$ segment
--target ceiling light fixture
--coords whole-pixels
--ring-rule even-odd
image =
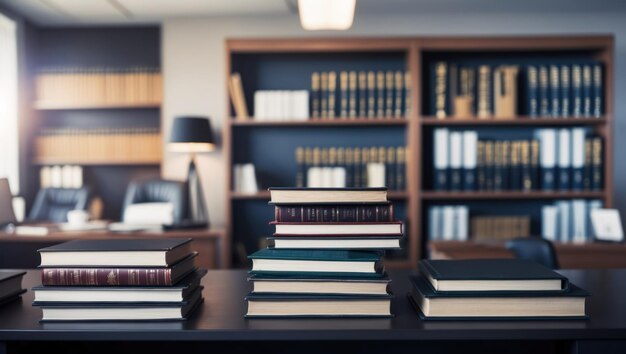
[[[298,7],[300,20],[302,27],[306,30],[347,30],[352,26],[355,12],[356,0],[298,0]]]

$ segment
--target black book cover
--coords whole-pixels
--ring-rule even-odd
[[[468,191],[472,191],[476,190],[476,169],[466,168],[467,169],[463,169],[463,190]]]
[[[434,169],[434,173],[433,184],[434,190],[441,191],[443,191],[448,190],[449,186],[448,181],[448,170],[446,169]]]
[[[462,169],[458,168],[451,168],[450,171],[450,176],[449,190],[456,191],[458,191],[462,189]]]
[[[570,168],[564,167],[559,167],[558,170],[558,189],[561,190],[570,190],[571,188],[570,173]]]
[[[180,239],[168,238],[156,238],[152,239],[114,239],[92,240],[73,240],[56,245],[44,248],[38,250],[38,252],[90,252],[94,251],[101,252],[122,252],[145,251],[161,251],[166,252],[182,246],[192,241],[191,238]]]
[[[584,176],[585,172],[583,167],[577,168],[579,167],[573,167],[571,170],[571,182],[570,180],[572,190],[577,191],[583,190],[584,184]]]
[[[546,168],[542,167],[541,170],[541,188],[544,190],[554,190],[555,186],[555,169],[553,168]]]

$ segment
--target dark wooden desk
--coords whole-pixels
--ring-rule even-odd
[[[6,233],[0,233],[0,268],[34,268],[41,264],[37,249],[76,239],[131,238],[193,238],[192,248],[200,254],[197,260],[197,265],[208,269],[225,268],[229,267],[228,247],[225,243],[224,231],[220,229],[191,229],[189,230],[155,231],[148,231],[115,233],[104,230],[79,232],[53,232],[45,236],[24,236]]]
[[[391,271],[393,292],[397,295],[392,302],[393,319],[244,319],[245,305],[243,299],[249,289],[245,271],[210,271],[203,280],[205,303],[187,322],[135,323],[40,323],[41,311],[31,306],[33,296],[30,290],[23,299],[0,308],[0,353],[7,352],[90,352],[98,348],[105,352],[181,353],[189,350],[220,353],[364,353],[498,353],[626,353],[626,269],[615,270],[569,270],[561,271],[573,282],[591,291],[593,295],[588,301],[589,321],[420,321],[405,296],[408,289],[407,271]],[[24,286],[29,288],[39,283],[39,271],[29,271]]]
[[[626,244],[622,243],[589,243],[583,244],[561,243],[554,243],[559,263],[562,268],[592,269],[619,268],[626,268]],[[479,242],[439,241],[430,241],[429,248],[431,258],[436,259],[469,259],[492,258],[513,258],[513,254],[506,249],[504,242]]]

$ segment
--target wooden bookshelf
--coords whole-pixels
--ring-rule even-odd
[[[38,110],[44,111],[51,110],[49,111],[58,110],[96,110],[119,109],[161,109],[161,102],[149,103],[121,103],[99,104],[70,103],[41,102],[36,102],[34,106]]]
[[[226,70],[228,74],[237,70],[243,57],[258,70],[271,69],[272,60],[279,60],[282,64],[299,60],[297,55],[315,54],[324,69],[314,68],[318,71],[326,71],[335,53],[347,57],[360,54],[388,56],[390,52],[401,56],[406,70],[410,71],[412,90],[412,113],[403,119],[353,119],[315,120],[294,122],[274,121],[236,120],[228,98],[227,116],[233,117],[226,126],[224,137],[226,176],[229,191],[233,191],[232,170],[234,163],[246,162],[241,147],[251,142],[255,133],[267,140],[270,133],[283,139],[286,134],[307,133],[323,139],[337,129],[354,131],[354,135],[361,134],[366,127],[374,127],[383,136],[397,133],[396,129],[401,129],[409,158],[407,164],[407,191],[389,193],[390,199],[402,202],[406,211],[405,215],[407,244],[406,259],[393,259],[387,263],[391,268],[416,266],[419,259],[428,255],[428,242],[425,237],[427,222],[424,218],[428,205],[449,201],[493,204],[495,208],[510,199],[526,203],[541,203],[562,199],[601,199],[606,207],[613,206],[613,136],[613,80],[614,74],[613,57],[614,45],[612,36],[524,36],[454,37],[356,38],[308,39],[242,39],[226,41]],[[430,136],[434,128],[441,127],[500,130],[515,126],[516,130],[550,126],[557,127],[585,126],[604,139],[604,188],[600,191],[589,191],[473,192],[438,192],[429,190],[426,183],[431,177],[429,163],[432,152]],[[605,68],[605,114],[599,118],[566,118],[514,116],[507,119],[479,119],[472,117],[437,119],[425,110],[426,87],[423,83],[428,81],[430,60],[438,55],[459,56],[476,55],[481,58],[522,55],[529,57],[544,53],[560,58],[583,53],[590,59],[601,61]],[[228,192],[225,205],[227,232],[227,241],[232,249],[235,206],[266,202],[270,197],[265,191],[251,195]],[[245,89],[285,89],[282,87],[246,87],[246,73],[241,73]],[[252,116],[251,94],[247,93],[248,110]],[[305,75],[314,70],[309,67],[301,69]],[[314,60],[308,60],[305,65],[315,65]],[[303,83],[298,89],[309,89]],[[274,131],[266,128],[286,128]],[[362,145],[377,145],[365,141]],[[259,204],[259,208],[268,206]]]
[[[85,159],[60,159],[38,158],[33,161],[33,164],[42,166],[59,165],[70,165],[93,166],[157,166],[161,164],[161,159]]]

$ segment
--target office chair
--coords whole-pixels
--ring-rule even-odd
[[[92,194],[89,188],[85,187],[81,188],[41,188],[38,193],[28,217],[29,221],[39,221],[59,223],[67,222],[67,213],[71,210],[83,210],[87,211],[92,198]]]
[[[549,241],[541,238],[533,237],[523,237],[508,241],[506,244],[506,248],[514,254],[516,258],[534,261],[552,269],[559,269],[558,259],[553,244]]]
[[[149,203],[171,203],[173,207],[173,220],[174,224],[180,224],[187,218],[188,208],[188,201],[187,186],[185,182],[162,180],[135,181],[131,182],[128,186],[124,201],[124,211],[129,206],[134,204]]]

